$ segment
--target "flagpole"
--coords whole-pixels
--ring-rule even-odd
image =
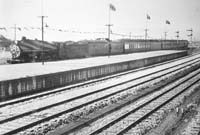
[[[165,41],[167,38],[167,32],[165,30],[164,34],[165,36]]]
[[[168,39],[167,38],[167,25],[165,21],[164,35],[164,40]]]
[[[110,26],[111,28],[112,25],[110,23],[111,18],[110,20],[111,16],[111,10],[114,11],[117,9],[110,3],[109,2],[108,13],[108,24],[105,26],[108,26],[108,38],[107,39],[109,47],[109,56],[111,52],[110,36],[111,30]]]
[[[108,25],[108,41],[109,45],[108,43],[109,51],[109,56],[111,52],[110,36],[110,25],[111,27],[110,20],[110,5],[108,9],[109,10],[108,13],[109,11],[109,16],[108,20],[109,18],[108,22],[109,20]]]
[[[110,28],[112,25],[110,23],[111,14],[110,16],[111,12],[110,13],[111,8],[110,10],[110,5],[109,3],[108,12],[108,25],[107,23],[108,29],[108,41],[109,53],[110,56],[111,51],[110,37]]]
[[[145,48],[147,48],[146,45],[147,40],[148,36],[148,29],[147,28],[148,20],[150,16],[147,14],[146,15],[146,23],[145,36]]]
[[[165,24],[166,22],[166,28],[164,29],[168,29],[167,26],[168,25],[170,25],[170,21],[166,20]],[[165,40],[167,40],[167,36],[168,30],[165,30],[164,34],[165,32]]]
[[[108,23],[108,40],[110,40],[110,25],[111,27],[110,20],[110,6],[108,9],[109,16],[108,20],[109,18]]]
[[[147,42],[146,44],[147,40],[146,42],[147,38],[147,17],[146,19],[146,23],[145,36],[145,48],[147,48],[146,46]]]
[[[147,23],[148,19],[146,17],[146,23],[145,36],[145,41],[147,38]]]

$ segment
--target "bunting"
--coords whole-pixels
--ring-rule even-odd
[[[60,32],[70,33],[85,34],[104,34],[107,32],[94,32],[80,31],[73,30],[61,29],[60,28],[58,29],[49,27],[46,23],[45,26],[46,27],[45,30],[48,30]],[[34,27],[30,26],[32,27],[0,27],[0,31],[9,31],[9,29],[16,29],[17,31],[21,31],[21,32],[25,31],[40,30],[41,30],[41,27]]]
[[[8,31],[7,30],[5,27],[0,27],[0,30]]]

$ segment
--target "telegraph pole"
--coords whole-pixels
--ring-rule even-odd
[[[44,37],[44,18],[48,17],[46,16],[42,16],[44,15],[38,17],[42,18],[41,19],[41,33],[42,39],[42,43],[43,46]],[[42,65],[44,65],[44,47],[42,46]]]
[[[146,29],[145,29],[145,48],[147,48],[148,29],[147,29],[147,25],[146,25]],[[146,23],[147,24],[147,23]]]
[[[17,37],[17,26],[18,25],[14,24],[14,27],[10,27],[14,29],[14,43],[16,43]]]
[[[193,31],[192,27],[191,29],[186,30],[191,33],[187,36],[190,37],[190,41],[192,45],[192,43]]]
[[[176,35],[177,40],[177,44],[178,44],[179,36],[179,31],[174,32],[178,35]]]
[[[113,26],[113,25],[109,23],[110,24],[105,25],[108,26],[108,41],[110,41],[110,36],[111,30],[111,26]]]
[[[146,27],[145,32],[145,40],[147,40],[148,36],[148,29]]]
[[[110,24],[110,6],[109,4],[109,8],[108,11],[109,9],[108,13],[109,17],[108,15],[108,24],[106,25],[108,28],[108,42],[109,52],[109,56],[111,53],[111,47],[110,38],[111,26],[112,26],[114,25]]]
[[[110,3],[109,5],[108,12],[108,16],[109,14],[108,19],[108,24],[105,26],[108,26],[108,40],[107,38],[108,42],[109,50],[109,56],[111,53],[111,49],[110,36],[111,30],[111,26],[112,26],[114,25],[110,24],[110,18],[111,14],[110,16],[111,12],[110,14],[111,10],[114,11],[116,11],[116,8],[114,7],[115,6]]]
[[[148,32],[148,28],[147,26],[148,24],[148,20],[152,19],[151,18],[147,13],[146,16],[146,22],[145,35],[145,49],[147,45]]]
[[[16,31],[17,28],[15,23],[14,28],[14,42],[16,42],[16,33],[17,29]]]
[[[147,40],[148,36],[148,30],[147,25],[149,19],[151,19],[147,17],[146,19],[146,23],[145,36],[145,42]]]
[[[108,42],[109,52],[109,56],[111,53],[111,49],[110,36],[111,30],[111,26],[113,26],[113,25],[109,23],[110,24],[105,25],[108,26]]]
[[[43,10],[44,6],[43,8],[44,3],[43,2],[45,1],[41,0],[41,16],[39,16],[41,19],[41,29],[42,43],[42,57],[41,55],[42,59],[42,65],[44,65],[44,49],[43,45],[44,39],[44,18],[46,18],[48,17],[43,15]]]
[[[167,39],[167,32],[164,32],[165,40]]]
[[[47,16],[40,16],[41,18],[41,27],[42,37],[42,41],[44,41],[44,18],[47,18]]]

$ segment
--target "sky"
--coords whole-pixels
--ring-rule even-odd
[[[167,39],[176,39],[176,31],[180,31],[180,39],[185,39],[189,40],[189,36],[190,32],[185,30],[193,28],[193,40],[200,40],[200,0],[0,0],[0,28],[6,28],[7,31],[0,29],[0,34],[14,40],[14,24],[18,28],[16,31],[17,38],[19,41],[23,35],[30,39],[41,39],[41,20],[40,15],[48,16],[44,20],[45,31],[44,36],[44,40],[51,41],[65,41],[72,40],[74,41],[87,39],[106,38],[107,36],[107,29],[106,24],[108,24],[109,3],[112,3],[116,9],[116,11],[110,11],[110,21],[113,25],[111,29],[112,33],[123,34],[121,35],[111,35],[111,39],[130,38],[144,38],[145,31],[143,30],[148,29],[148,38],[152,38],[157,39],[164,38],[164,32],[167,32]],[[166,24],[166,20],[170,20],[170,25]],[[147,13],[151,19],[147,21]]]

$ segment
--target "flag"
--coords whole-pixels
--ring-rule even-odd
[[[147,13],[147,19],[150,20],[151,18]]]
[[[171,24],[170,21],[166,20],[166,24]]]
[[[16,28],[20,31],[21,31],[21,28],[20,27]]]
[[[113,6],[115,5],[109,4],[109,8],[113,11],[116,11],[116,8]]]
[[[46,22],[45,27],[49,27]]]

